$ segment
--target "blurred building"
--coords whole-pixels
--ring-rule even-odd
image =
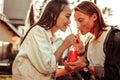
[[[4,0],[4,3],[3,1],[4,4],[3,3],[4,6],[3,12],[9,20],[11,24],[12,24],[17,28],[19,26],[24,26],[25,21],[27,13],[31,0]]]
[[[15,26],[11,24],[4,14],[1,14],[0,12],[0,77],[2,73],[3,74],[10,74],[12,73],[11,68],[12,63],[19,49],[19,46],[20,40],[22,37],[22,36],[15,27]]]

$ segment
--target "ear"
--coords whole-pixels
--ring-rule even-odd
[[[93,13],[92,18],[94,21],[97,20],[97,14],[95,13]]]

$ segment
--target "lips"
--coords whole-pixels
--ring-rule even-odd
[[[67,29],[68,25],[64,25],[64,28]]]

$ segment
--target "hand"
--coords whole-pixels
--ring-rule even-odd
[[[84,52],[85,50],[85,46],[84,48],[83,42],[80,38],[79,34],[77,34],[76,37],[76,43],[73,45],[76,51],[78,51],[78,54],[80,52]]]
[[[74,44],[75,44],[76,40],[76,36],[73,34],[71,34],[67,36],[63,42],[61,46],[65,48],[65,49],[69,47]]]
[[[83,69],[86,65],[86,61],[85,56],[78,57],[78,60],[75,62],[69,62],[65,61],[64,64],[65,69],[71,72],[74,71]]]

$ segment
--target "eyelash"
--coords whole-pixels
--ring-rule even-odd
[[[82,22],[84,20],[79,19],[78,22]]]
[[[69,16],[65,16],[69,19],[71,17]]]

